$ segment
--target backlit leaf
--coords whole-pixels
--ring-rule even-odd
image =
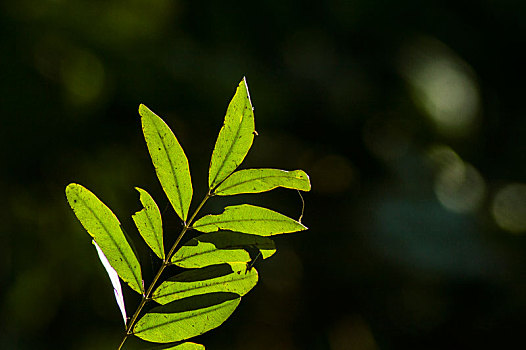
[[[157,346],[153,348],[150,348],[150,350],[204,350],[205,346],[203,345],[191,342],[186,342],[182,343],[177,343],[177,345],[171,346],[173,345],[163,346]]]
[[[110,264],[106,257],[100,248],[93,239],[92,242],[96,249],[99,257],[103,265],[106,270],[112,284],[114,290],[114,294],[119,308],[121,312],[123,319],[125,327],[127,323],[127,318],[124,300],[122,292],[121,284],[117,273]]]
[[[188,161],[184,152],[176,137],[166,123],[158,116],[145,106],[141,104],[139,108],[139,113],[141,117],[143,131],[149,152],[159,180],[163,189],[174,209],[181,219],[186,222],[187,216],[193,193]]]
[[[218,232],[211,234],[206,234],[193,238],[180,247],[171,259],[172,263],[178,266],[186,268],[197,268],[212,265],[226,263],[246,263],[250,262],[252,258],[249,253],[250,249],[258,249],[261,253],[262,258],[265,259],[273,255],[276,251],[275,244],[270,238],[233,232]]]
[[[204,333],[221,325],[233,312],[239,304],[240,298],[237,294],[229,293],[210,293],[208,294],[194,296],[175,301],[152,309],[139,320],[133,329],[133,333],[138,337],[144,340],[154,342],[165,343],[185,340]]]
[[[140,265],[134,252],[127,241],[123,232],[119,221],[110,209],[91,192],[87,189],[80,185],[72,183],[66,187],[66,195],[68,202],[79,220],[89,234],[91,235],[121,279],[137,292],[143,294],[144,290],[142,281]]]
[[[132,217],[142,237],[148,245],[160,259],[164,260],[165,257],[163,241],[163,235],[161,214],[158,207],[152,197],[144,190],[136,187],[136,189],[140,194],[140,200],[143,206],[143,209],[135,213]]]
[[[228,106],[223,126],[220,131],[212,154],[209,171],[209,186],[211,190],[226,178],[241,164],[252,145],[255,129],[253,110],[245,77],[240,83],[233,98]]]
[[[172,301],[195,295],[217,292],[230,292],[242,296],[249,292],[257,283],[258,279],[258,274],[255,268],[248,270],[246,263],[234,263],[226,264],[214,265],[181,273],[167,280],[160,285],[153,294],[152,298],[157,302],[161,304],[166,304]]]
[[[246,169],[235,172],[219,185],[213,193],[217,195],[232,195],[244,193],[257,193],[271,190],[278,187],[283,187],[291,189],[295,189],[305,191],[309,191],[311,187],[308,175],[303,170],[288,171],[273,169]]]
[[[300,231],[308,229],[304,225],[299,222],[272,210],[247,204],[226,207],[222,213],[218,215],[207,215],[196,221],[192,227],[197,230],[203,232],[212,232],[220,230],[227,230],[250,234],[265,236]]]

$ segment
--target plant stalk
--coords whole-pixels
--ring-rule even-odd
[[[149,299],[154,287],[159,279],[161,275],[164,270],[170,263],[171,258],[184,235],[190,227],[196,216],[202,208],[208,199],[212,196],[211,191],[209,191],[201,202],[188,221],[184,226],[181,232],[165,258],[162,264],[154,278],[148,288],[135,312],[130,320],[126,329],[126,333],[121,342],[117,350],[120,350],[123,346],[128,337],[133,334],[132,330],[135,323],[138,317],[144,306],[150,299]]]

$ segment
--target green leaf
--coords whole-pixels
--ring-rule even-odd
[[[187,268],[195,268],[224,263],[248,263],[252,258],[248,250],[252,248],[257,249],[261,252],[262,258],[265,259],[273,255],[276,251],[274,242],[270,238],[253,235],[249,235],[233,232],[218,232],[211,234],[206,234],[193,238],[180,247],[171,260],[172,263],[180,267]]]
[[[69,204],[77,217],[88,233],[91,235],[121,279],[129,285],[134,290],[139,293],[144,294],[144,289],[142,281],[140,265],[134,252],[128,242],[121,228],[120,222],[110,209],[91,192],[87,189],[80,185],[72,183],[66,187],[66,196]]]
[[[141,116],[143,131],[149,152],[161,185],[174,209],[181,219],[186,222],[193,193],[188,161],[186,156],[176,137],[168,126],[164,121],[145,106],[141,104],[139,108],[139,113]]]
[[[143,209],[135,213],[132,217],[141,235],[147,244],[160,259],[164,260],[165,257],[163,241],[163,235],[161,214],[158,207],[152,197],[143,189],[136,187],[135,189],[140,193],[140,200],[143,206]]]
[[[167,280],[160,285],[153,294],[152,297],[157,303],[164,304],[190,296],[210,293],[215,292],[230,292],[242,296],[249,292],[257,283],[258,279],[258,272],[253,268],[248,271],[246,263],[233,263],[227,264],[214,265],[181,273]]]
[[[144,340],[154,342],[165,343],[185,340],[204,333],[221,325],[233,312],[239,304],[240,298],[237,294],[229,293],[211,293],[202,295],[194,296],[175,301],[152,309],[139,320],[133,329],[133,333],[138,337]]]
[[[220,230],[229,230],[244,233],[265,236],[300,231],[308,229],[303,224],[288,217],[269,209],[246,204],[226,207],[222,213],[218,215],[207,215],[196,221],[192,227],[199,231],[208,233]]]
[[[170,346],[157,346],[154,348],[149,349],[151,350],[204,350],[205,346],[203,345],[191,342],[186,342],[182,343],[178,343],[178,344],[174,346],[168,345]]]
[[[309,191],[311,187],[308,175],[303,170],[288,171],[273,169],[246,169],[235,172],[224,181],[215,189],[214,194],[223,196],[228,195],[232,195],[244,193],[256,193],[268,191],[278,187],[282,187],[304,191]]]
[[[211,159],[209,173],[209,188],[213,189],[232,173],[244,159],[252,145],[255,131],[254,115],[247,84],[244,77],[238,87],[235,94],[228,107],[222,128],[219,133],[213,152]]]

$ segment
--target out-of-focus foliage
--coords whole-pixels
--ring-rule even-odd
[[[4,196],[0,234],[0,271],[1,283],[0,348],[38,348],[83,349],[106,348],[119,341],[116,330],[123,327],[112,299],[110,283],[62,195],[64,186],[73,180],[89,184],[121,218],[140,209],[133,186],[150,189],[154,199],[163,197],[142,142],[135,108],[141,101],[167,118],[192,162],[191,174],[206,174],[213,143],[203,146],[217,132],[233,80],[248,76],[258,122],[255,151],[248,156],[246,167],[261,166],[307,170],[313,182],[313,191],[306,196],[305,223],[311,230],[276,242],[279,251],[257,269],[266,277],[226,326],[204,337],[210,348],[245,349],[244,344],[256,344],[251,349],[377,349],[466,347],[501,348],[520,339],[526,306],[525,259],[526,107],[523,96],[526,57],[521,49],[526,37],[526,6],[520,1],[481,2],[353,1],[331,0],[310,5],[287,1],[243,2],[230,6],[222,2],[160,1],[61,1],[11,0],[0,4],[1,183]],[[297,218],[298,195],[278,190],[257,199],[247,194],[254,205],[273,208]],[[170,245],[180,227],[176,220],[162,223]],[[207,177],[193,179],[195,188],[206,188]],[[138,250],[142,262],[150,259],[147,250]],[[171,211],[168,201],[159,204],[160,211]],[[123,286],[127,300],[135,296]],[[101,288],[108,291],[107,298],[100,298]],[[149,277],[157,266],[142,272]],[[122,224],[132,227],[131,217]]]

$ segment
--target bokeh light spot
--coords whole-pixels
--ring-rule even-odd
[[[76,50],[71,52],[69,56],[63,63],[61,71],[62,82],[68,94],[70,101],[75,104],[90,104],[96,101],[100,96],[104,86],[105,76],[103,64],[96,56],[89,52],[84,50]]]
[[[514,233],[522,233],[526,231],[526,184],[520,183],[513,183],[507,185],[498,191],[493,201],[491,210],[496,223],[504,230]]]
[[[460,157],[451,147],[442,144],[438,144],[430,147],[427,152],[427,156],[430,161],[437,171],[439,171],[447,167],[454,167],[463,166],[463,161]]]
[[[448,136],[459,137],[468,134],[473,128],[480,109],[480,98],[478,88],[472,69],[451,50],[443,44],[431,38],[423,38],[408,45],[403,49],[399,59],[399,70],[411,87],[413,99],[417,105],[434,123],[440,133]]]
[[[445,208],[458,213],[472,212],[480,206],[484,199],[486,191],[486,185],[484,180],[478,170],[468,163],[464,162],[452,149],[446,146],[435,146],[429,152],[429,157],[433,162],[437,170],[434,186],[435,193],[439,201]]]

